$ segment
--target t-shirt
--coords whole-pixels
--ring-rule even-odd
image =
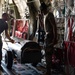
[[[8,25],[4,20],[0,19],[0,34],[5,30],[9,29],[8,28]]]

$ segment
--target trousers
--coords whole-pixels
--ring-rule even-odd
[[[3,43],[2,45],[2,39],[0,35],[0,64],[1,66],[2,54],[2,47]]]
[[[52,58],[53,50],[53,46],[49,46],[45,48],[45,53],[46,63],[47,75],[51,75],[52,62]]]

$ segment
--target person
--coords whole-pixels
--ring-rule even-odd
[[[0,19],[0,70],[2,70],[1,64],[2,56],[2,41],[1,34],[4,30],[5,32],[5,34],[7,38],[8,40],[9,38],[10,42],[14,43],[14,40],[10,38],[8,31],[8,25],[6,21],[10,20],[9,19],[9,15],[7,13],[3,13],[2,15],[2,19]]]
[[[37,34],[38,32],[37,42],[41,45],[45,44],[44,43],[44,38],[45,34],[43,21],[43,13],[41,13],[40,9],[38,12],[37,25]]]
[[[22,33],[22,38],[25,39],[27,39],[27,33],[25,32]]]
[[[9,20],[10,18],[8,25],[9,23],[9,30],[10,36],[12,36],[13,28],[15,16],[14,18],[14,10],[12,9],[10,9],[9,14]]]
[[[50,8],[49,10],[49,5],[47,5],[43,2],[42,1],[40,8],[41,11],[44,15],[44,24],[45,34],[46,32],[45,37],[45,53],[46,63],[46,67],[47,71],[45,75],[51,75],[51,70],[52,58],[53,48],[54,46],[57,42],[57,29],[55,19],[53,14],[50,10],[49,12]]]

